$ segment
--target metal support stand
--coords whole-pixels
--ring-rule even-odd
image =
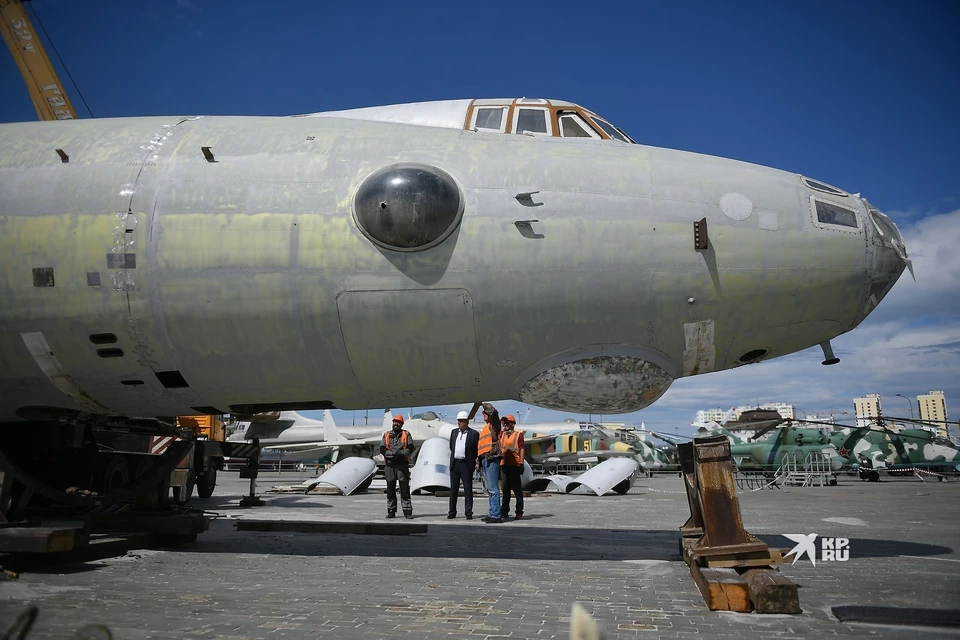
[[[690,537],[697,538],[704,534],[703,525],[703,519],[699,505],[697,479],[695,471],[694,458],[694,446],[691,442],[677,445],[677,448],[690,514],[686,522],[680,527],[681,537],[686,538]]]
[[[735,486],[729,440],[724,436],[694,439],[693,446],[696,493],[704,533],[693,546],[694,552],[709,563],[709,559],[727,559],[738,560],[756,557],[769,561],[769,550],[767,545],[744,530]]]
[[[250,482],[249,494],[240,500],[240,507],[256,507],[265,505],[265,501],[256,496],[256,482],[260,461],[260,454],[259,439],[255,438],[252,445],[256,447],[256,452],[247,459],[247,466],[240,471],[240,478],[249,478]]]
[[[800,613],[797,586],[772,568],[783,560],[780,551],[771,549],[764,543],[744,530],[737,496],[729,440],[724,436],[696,439],[691,443],[679,445],[678,450],[691,515],[680,529],[681,554],[711,610],[756,611],[760,613]]]

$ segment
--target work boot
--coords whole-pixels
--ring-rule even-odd
[[[386,516],[387,519],[395,518],[396,516],[397,515],[393,512],[388,512]]]
[[[405,513],[404,516],[407,519],[413,519],[414,517],[412,513]]]
[[[523,518],[523,514],[521,513],[517,513],[515,516],[514,520],[520,520]]]
[[[497,523],[501,523],[504,521],[500,518],[487,518],[484,522],[488,524]]]

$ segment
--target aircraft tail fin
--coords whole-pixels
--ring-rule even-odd
[[[325,441],[337,441],[345,439],[339,431],[335,423],[331,410],[324,410],[323,417],[323,428]]]
[[[383,424],[382,424],[384,432],[392,430],[392,414],[389,408],[385,410],[383,417]]]

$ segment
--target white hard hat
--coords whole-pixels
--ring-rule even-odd
[[[457,420],[469,420],[469,416],[468,412],[464,411],[460,411],[457,415]]]

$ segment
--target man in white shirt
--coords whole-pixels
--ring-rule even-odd
[[[464,493],[464,507],[466,519],[470,521],[473,517],[473,494],[472,490],[473,476],[478,454],[479,433],[469,427],[469,414],[465,411],[460,411],[457,417],[458,429],[452,432],[450,438],[450,446],[451,454],[449,467],[451,480],[451,486],[447,519],[456,519],[457,502],[459,497],[459,490],[462,482]]]

